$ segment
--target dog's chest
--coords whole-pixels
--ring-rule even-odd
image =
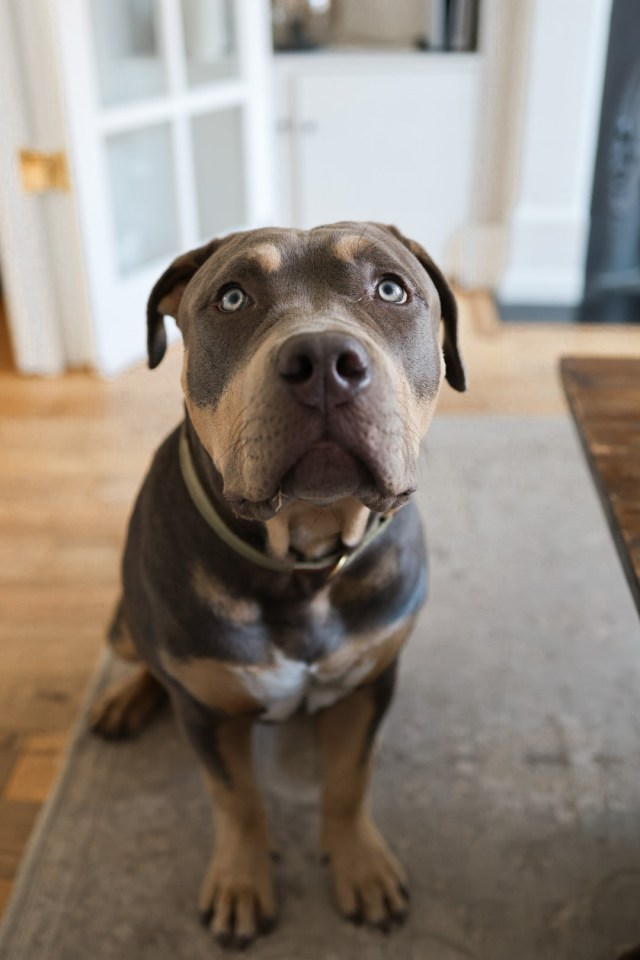
[[[283,720],[300,710],[316,712],[349,695],[354,689],[373,678],[397,654],[398,639],[415,606],[412,600],[415,590],[410,580],[408,590],[397,589],[390,598],[388,586],[399,579],[395,551],[387,562],[376,565],[374,581],[370,575],[344,584],[342,590],[326,587],[310,599],[299,596],[240,600],[223,593],[219,579],[199,577],[196,587],[200,600],[211,608],[216,618],[200,623],[201,645],[197,654],[189,656],[187,647],[181,657],[166,652],[159,658],[168,675],[186,689],[195,700],[214,710],[230,714],[259,712],[261,718],[272,721]],[[235,652],[243,652],[243,661],[236,660]],[[226,622],[234,627],[225,635]]]
[[[327,591],[317,596],[306,609],[307,617],[298,619],[298,630],[292,629],[292,643],[282,643],[287,630],[275,631],[270,647],[268,664],[233,664],[232,669],[236,678],[250,696],[259,702],[264,710],[263,719],[275,721],[286,719],[301,708],[311,713],[327,707],[348,694],[365,680],[373,670],[394,629],[387,625],[345,637],[337,647],[329,638],[343,632]],[[309,654],[313,651],[318,651],[312,658]],[[273,642],[278,635],[280,643]]]
[[[414,604],[408,611],[406,601],[400,605],[395,617],[389,618],[389,604],[385,604],[386,617],[382,620],[373,603],[352,622],[346,613],[347,607],[334,606],[327,593],[304,605],[306,616],[294,606],[282,607],[280,616],[259,616],[252,610],[251,622],[241,625],[248,637],[250,632],[258,655],[248,657],[243,663],[224,655],[218,633],[208,652],[178,656],[165,649],[160,651],[159,660],[168,677],[179,684],[197,701],[209,709],[230,715],[259,713],[262,719],[274,721],[285,719],[301,709],[312,712],[325,708],[348,695],[361,684],[369,682],[396,656],[412,620]]]
[[[311,713],[326,707],[348,694],[365,679],[375,666],[378,646],[375,642],[367,649],[369,645],[354,640],[349,641],[327,658],[311,663],[292,659],[274,647],[271,661],[267,666],[235,665],[231,668],[237,679],[251,696],[261,704],[264,710],[262,719],[273,721],[284,720],[301,708]]]

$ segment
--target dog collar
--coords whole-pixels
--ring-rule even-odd
[[[384,530],[391,519],[392,515],[380,516],[367,531],[359,544],[352,550],[346,549],[315,560],[301,561],[288,560],[271,557],[249,544],[231,530],[219,514],[200,481],[195,469],[186,431],[183,426],[180,434],[179,445],[179,456],[181,471],[186,487],[195,506],[205,521],[224,543],[240,555],[256,564],[271,570],[284,573],[307,572],[327,572],[328,579],[332,578],[359,554]]]

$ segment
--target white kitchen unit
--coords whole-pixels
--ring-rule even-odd
[[[279,223],[303,228],[344,219],[373,220],[396,224],[409,236],[421,242],[437,261],[445,265],[447,248],[457,230],[469,222],[474,168],[481,54],[424,53],[411,51],[385,52],[329,49],[311,53],[274,55],[279,203]]]

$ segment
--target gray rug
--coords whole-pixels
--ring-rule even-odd
[[[562,421],[439,419],[431,430],[420,495],[431,543],[431,599],[403,660],[398,694],[385,729],[374,786],[376,817],[412,876],[412,917],[404,929],[386,937],[338,921],[330,908],[328,878],[316,852],[318,825],[315,791],[280,777],[273,728],[261,733],[262,774],[282,859],[276,868],[282,915],[277,932],[251,949],[255,960],[332,960],[347,958],[410,960],[611,960],[619,949],[640,939],[640,626],[569,422]],[[212,841],[208,803],[198,770],[167,714],[136,743],[115,745],[97,741],[81,730],[26,861],[0,944],[2,960],[206,960],[219,951],[197,921],[195,900]]]

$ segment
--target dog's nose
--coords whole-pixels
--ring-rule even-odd
[[[319,408],[334,407],[351,401],[369,385],[371,375],[369,358],[363,344],[347,334],[326,332],[294,335],[283,344],[277,356],[277,369],[279,375],[299,402],[306,406]]]

